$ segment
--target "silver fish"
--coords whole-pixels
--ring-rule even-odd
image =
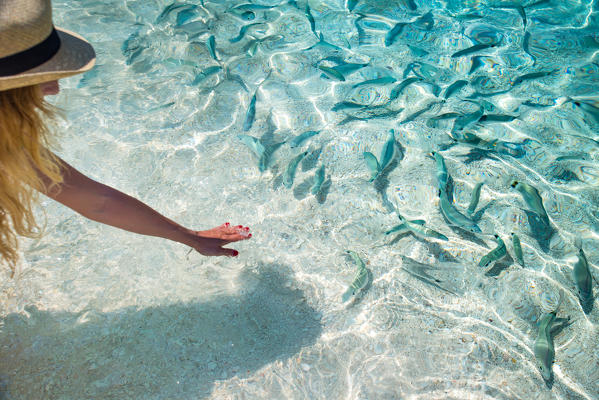
[[[478,265],[481,267],[486,268],[489,264],[502,258],[507,254],[507,250],[504,242],[499,236],[495,234],[494,237],[497,243],[496,247],[484,256],[481,259]]]
[[[549,223],[548,216],[545,209],[543,205],[542,199],[540,195],[538,190],[531,185],[524,182],[519,182],[514,180],[509,184],[520,193],[527,204],[532,210],[534,212],[539,215],[544,222]]]
[[[459,91],[464,87],[469,84],[469,82],[465,80],[457,80],[446,88],[443,98],[446,99],[450,97],[453,94]]]
[[[397,37],[408,23],[405,23],[402,22],[398,23],[386,34],[384,42],[386,47],[387,47],[393,44]]]
[[[289,142],[289,146],[292,148],[298,147],[300,145],[306,140],[313,136],[314,136],[320,133],[320,131],[307,131],[295,137],[290,141]]]
[[[404,80],[394,87],[390,93],[389,98],[390,100],[394,100],[398,98],[405,88],[413,83],[422,81],[423,80],[419,77],[411,77],[404,79]]]
[[[497,45],[495,44],[477,44],[470,47],[456,52],[451,55],[452,58],[455,58],[470,54],[475,52],[494,47]]]
[[[581,304],[586,313],[589,306],[593,301],[593,292],[592,287],[593,279],[591,274],[586,256],[582,248],[582,244],[578,238],[576,244],[579,250],[577,256],[578,259],[573,268],[572,276],[576,286]]]
[[[512,241],[514,252],[516,259],[520,265],[524,267],[525,266],[524,261],[522,248],[520,239],[517,234],[513,233],[512,234]]]
[[[345,81],[345,76],[344,78],[343,74],[331,67],[320,65],[317,67],[328,77],[335,80],[341,81]]]
[[[449,240],[446,236],[436,231],[425,226],[425,220],[408,220],[404,218],[398,213],[397,213],[401,223],[395,226],[385,233],[387,235],[391,234],[391,233],[400,231],[405,230],[409,231],[419,237],[428,238],[432,238],[445,241]]]
[[[245,120],[243,126],[243,130],[248,132],[251,128],[253,124],[255,116],[255,107],[257,95],[257,90],[252,97],[249,104],[246,114]]]
[[[452,205],[450,200],[446,191],[439,190],[440,210],[443,215],[448,222],[453,225],[469,231],[473,233],[481,233],[480,229],[474,221],[462,214]]]
[[[215,39],[214,35],[212,35],[208,38],[207,43],[207,45],[209,52],[211,56],[214,60],[219,61],[216,52],[216,48]]]
[[[389,76],[383,77],[368,80],[354,84],[351,89],[354,89],[361,86],[370,85],[384,85],[396,82],[396,79],[392,77]]]
[[[434,158],[437,170],[437,177],[438,189],[442,191],[447,192],[449,177],[446,165],[444,159],[440,153],[432,151],[431,154]]]
[[[346,292],[343,293],[342,297],[342,301],[345,302],[349,300],[367,286],[369,279],[369,271],[362,260],[355,252],[350,250],[346,250],[346,253],[349,254],[356,263],[358,268],[358,271],[349,287]]]
[[[541,316],[539,320],[537,337],[534,344],[534,353],[537,365],[543,378],[546,382],[550,382],[552,379],[552,366],[554,361],[555,353],[553,339],[551,332],[551,328],[556,318],[555,312],[546,313]]]
[[[283,176],[283,183],[285,187],[289,189],[293,186],[293,183],[298,164],[308,153],[307,151],[301,153],[291,160],[286,169]]]
[[[481,189],[483,185],[483,182],[478,182],[475,186],[472,192],[471,199],[470,203],[466,212],[470,215],[472,215],[476,209],[477,206],[479,201]]]

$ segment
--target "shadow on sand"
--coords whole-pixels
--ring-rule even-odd
[[[27,309],[27,314],[10,314],[0,322],[0,399],[72,399],[91,398],[114,399],[164,399],[203,398],[209,395],[215,381],[237,376],[243,378],[274,361],[287,359],[300,351],[302,347],[313,345],[321,333],[320,314],[307,304],[303,291],[289,287],[288,267],[278,265],[262,265],[242,272],[239,278],[237,295],[219,295],[199,303],[176,303],[144,308],[130,307],[106,313],[89,310],[78,313],[39,310],[33,307]]]

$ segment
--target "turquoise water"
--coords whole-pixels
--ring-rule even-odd
[[[201,399],[599,399],[599,307],[582,308],[572,276],[580,241],[594,277],[598,277],[599,96],[599,4],[595,1],[296,1],[261,1],[262,9],[233,8],[246,3],[229,1],[184,2],[54,1],[55,24],[83,34],[97,48],[98,64],[92,72],[62,81],[62,92],[51,101],[65,110],[66,120],[59,123],[61,156],[88,175],[135,196],[189,228],[203,229],[228,221],[252,227],[253,239],[237,244],[238,259],[204,258],[175,243],[134,235],[89,221],[44,198],[38,215],[46,221],[46,235],[40,240],[22,240],[22,261],[13,281],[5,270],[0,286],[0,399]],[[474,186],[484,182],[474,217],[480,234],[454,226],[440,213],[439,185],[433,151],[442,155],[453,182],[448,191],[458,212],[466,214]],[[554,334],[553,380],[546,383],[536,365],[534,350],[540,317],[550,311],[570,321]],[[386,232],[400,223],[397,213],[409,220],[420,220],[449,240]],[[379,163],[391,129],[396,137],[390,164],[373,180],[363,152],[372,152]],[[345,303],[341,299],[359,270],[345,250],[354,250],[367,269],[366,285]],[[530,184],[539,191],[547,220],[510,186],[513,180]],[[483,268],[478,263],[495,246],[494,233],[506,243],[507,255]],[[243,133],[259,139],[266,153],[261,162],[244,140]],[[285,173],[291,160],[304,151],[290,188]],[[511,233],[521,238],[525,267],[516,262]],[[291,139],[311,129],[320,132],[292,148]],[[317,171],[324,165],[325,177],[319,191],[311,193]],[[255,93],[255,117],[248,119],[248,107]],[[207,44],[210,35],[215,39],[214,55]]]

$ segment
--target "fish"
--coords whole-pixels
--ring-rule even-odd
[[[334,60],[338,65],[331,68],[344,75],[350,74],[356,71],[369,65],[368,63],[346,63],[343,59],[336,57],[328,57],[323,60]]]
[[[306,2],[305,10],[304,10],[306,18],[307,18],[310,24],[311,31],[318,37],[315,27],[315,20],[312,14],[309,6],[309,2]]]
[[[395,25],[385,36],[384,42],[386,47],[387,47],[393,44],[397,37],[402,31],[405,26],[409,24],[407,23],[400,22]]]
[[[572,275],[578,294],[581,305],[585,313],[588,313],[590,306],[593,302],[593,291],[592,287],[593,279],[591,274],[586,256],[582,248],[581,240],[578,237],[575,244],[578,249],[577,257],[577,261],[574,265]]]
[[[475,186],[472,192],[471,199],[471,200],[468,207],[467,212],[471,216],[475,211],[479,201],[481,189],[484,183],[480,182],[475,185]]]
[[[244,36],[248,29],[254,26],[260,25],[264,25],[261,23],[250,23],[252,24],[245,25],[241,28],[239,33],[236,37],[229,39],[230,44],[231,43],[235,43],[238,42],[243,39]]]
[[[514,180],[510,182],[510,186],[516,189],[522,196],[524,200],[531,209],[531,210],[537,214],[549,225],[549,220],[540,195],[538,190],[531,185],[524,182],[519,182]]]
[[[264,145],[260,141],[260,140],[252,136],[242,134],[236,136],[237,138],[251,150],[256,156],[259,160],[263,157],[265,153],[265,149]]]
[[[352,109],[358,109],[367,107],[365,105],[348,101],[342,101],[344,102],[339,102],[334,105],[331,109],[331,111],[335,111],[335,112],[343,110]]]
[[[554,361],[555,353],[553,339],[551,332],[551,328],[556,318],[556,312],[552,312],[550,313],[544,313],[540,318],[538,324],[538,331],[536,340],[535,340],[533,349],[537,365],[542,376],[545,381],[548,382],[552,381],[553,376],[552,371],[552,366]]]
[[[340,81],[345,81],[345,76],[344,78],[343,74],[331,67],[320,65],[318,67],[328,78]]]
[[[524,35],[522,44],[523,50],[526,53],[532,58],[533,62],[533,67],[536,63],[536,58],[530,51],[529,44],[531,35],[529,31],[526,31]]]
[[[283,182],[284,186],[288,189],[292,187],[295,175],[296,170],[299,163],[308,153],[308,151],[304,151],[292,159],[288,165],[283,175]]]
[[[488,56],[474,56],[472,57],[471,58],[471,67],[468,73],[470,75],[480,68],[480,67],[484,66],[484,62],[483,59]]]
[[[348,289],[343,293],[342,298],[342,302],[346,302],[356,295],[362,290],[366,287],[369,281],[369,271],[362,260],[354,251],[350,250],[344,251],[351,256],[356,263],[358,267],[358,271]]]
[[[430,11],[428,12],[417,19],[412,23],[415,27],[429,31],[433,29],[434,25],[434,21],[432,12]]]
[[[357,83],[352,86],[352,89],[354,89],[361,86],[370,85],[384,85],[396,82],[396,79],[390,76],[384,76],[386,77],[382,77],[368,80]]]
[[[412,53],[413,54],[417,57],[423,57],[429,54],[429,52],[425,50],[415,46],[407,44],[408,47]]]
[[[497,45],[494,43],[492,44],[477,44],[465,49],[456,52],[451,55],[452,58],[462,57],[462,56],[477,52],[483,50],[494,47]]]
[[[316,195],[320,192],[323,183],[325,178],[325,167],[323,163],[321,166],[316,172],[314,176],[313,185],[312,185],[310,190],[311,194]]]
[[[306,131],[299,135],[295,137],[290,141],[289,140],[289,145],[291,148],[295,148],[302,144],[303,142],[311,137],[316,135],[320,133],[320,131],[315,131],[311,130],[313,131]]]
[[[215,74],[219,72],[222,68],[221,66],[211,66],[201,71],[196,75],[194,80],[189,84],[192,85],[197,85],[210,76]]]
[[[447,192],[439,189],[440,209],[441,213],[450,224],[469,231],[473,233],[481,233],[481,231],[477,224],[471,219],[462,214],[452,205]]]
[[[437,179],[438,189],[442,191],[447,192],[449,180],[449,176],[445,162],[443,157],[440,153],[432,151],[431,154],[434,158],[437,170]]]
[[[244,91],[249,93],[249,90],[247,86],[243,80],[240,76],[231,72],[229,68],[225,68],[224,70],[224,74],[225,78],[226,79],[237,82],[241,86]]]
[[[243,126],[243,131],[249,131],[251,128],[253,124],[255,117],[255,109],[257,94],[257,90],[256,90],[253,95],[251,99],[247,110],[246,115]]]
[[[395,157],[397,153],[397,146],[395,141],[395,137],[394,130],[390,130],[387,140],[382,149],[380,159],[380,164],[377,158],[372,153],[368,152],[364,152],[363,156],[368,167],[371,173],[370,182],[374,181],[387,167]]]
[[[458,132],[462,130],[471,124],[479,120],[483,116],[484,112],[483,108],[481,106],[478,110],[471,113],[461,115],[455,119],[451,132],[453,133]]]
[[[216,52],[216,48],[215,39],[214,35],[212,35],[208,38],[207,43],[207,45],[209,52],[211,56],[214,60],[219,61]]]
[[[354,8],[355,8],[359,1],[360,0],[347,0],[346,5],[347,3],[347,8],[349,12],[352,12]]]
[[[494,236],[496,243],[497,241],[497,246],[492,250],[484,256],[481,259],[479,263],[479,267],[486,268],[489,264],[502,258],[507,254],[507,250],[505,244],[501,238],[496,234]]]
[[[573,105],[574,104],[580,108],[585,114],[586,115],[590,116],[595,122],[599,124],[599,103],[595,102],[595,103],[587,101],[577,100],[578,101],[573,101]]]
[[[407,116],[401,121],[400,120],[399,125],[405,124],[414,120],[420,116],[421,115],[430,110],[437,102],[432,102],[423,108]]]
[[[446,88],[445,92],[443,96],[444,99],[448,99],[453,94],[461,90],[461,89],[469,84],[469,82],[465,80],[457,80]]]
[[[510,122],[518,118],[518,116],[509,115],[505,114],[486,114],[482,116],[481,116],[478,122]]]
[[[318,37],[319,41],[315,44],[307,49],[308,50],[312,49],[318,46],[333,50],[342,51],[344,50],[340,47],[325,41],[322,32],[319,32]]]
[[[246,4],[237,5],[231,8],[231,10],[252,11],[263,11],[271,9],[275,7],[276,6],[269,6],[257,4],[249,3],[244,3]]]
[[[537,213],[527,209],[523,209],[524,213],[526,214],[532,237],[536,240],[542,250],[546,253],[548,253],[551,239],[555,231],[553,227],[550,224],[548,219],[544,218]]]
[[[177,15],[176,20],[176,26],[182,26],[196,15],[195,9],[197,9],[197,5],[193,5],[188,8],[179,12]]]
[[[555,69],[550,71],[542,71],[530,73],[519,76],[513,81],[512,86],[514,87],[525,81],[529,80],[536,79],[548,76],[554,73]]]
[[[512,238],[512,243],[516,259],[520,265],[524,267],[525,265],[523,256],[523,252],[520,239],[517,234],[512,232],[511,234]]]
[[[426,238],[432,238],[444,241],[450,240],[444,235],[436,231],[425,226],[425,220],[408,220],[404,218],[398,213],[397,214],[399,219],[401,223],[384,233],[388,235],[394,232],[405,230],[412,232],[415,236]]]
[[[410,77],[405,79],[391,90],[389,97],[390,100],[394,100],[398,98],[405,88],[413,83],[422,81],[423,80],[419,77]]]
[[[160,23],[167,19],[170,14],[174,11],[181,8],[189,6],[183,3],[173,2],[164,8],[164,9],[161,13],[157,18],[155,22],[156,23]]]

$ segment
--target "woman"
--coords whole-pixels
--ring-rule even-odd
[[[38,235],[38,229],[32,210],[38,191],[71,208],[87,218],[136,233],[164,238],[185,244],[207,256],[238,256],[237,250],[221,247],[232,242],[250,238],[249,228],[227,224],[205,231],[195,231],[188,229],[165,217],[141,202],[121,192],[88,178],[48,150],[50,137],[45,121],[53,117],[56,111],[45,102],[43,96],[57,94],[59,90],[58,79],[91,70],[95,62],[95,54],[91,45],[76,34],[53,26],[50,0],[0,0],[0,257],[6,261],[13,271],[17,262],[17,235],[32,237]]]

